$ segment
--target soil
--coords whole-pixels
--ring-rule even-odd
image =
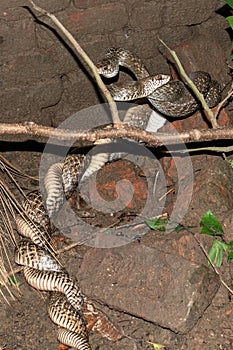
[[[126,159],[116,160],[108,164],[88,180],[81,199],[75,194],[70,203],[72,209],[93,232],[63,221],[67,219],[64,215],[57,218],[56,223],[60,230],[53,228],[52,242],[55,249],[62,249],[74,241],[81,241],[88,237],[88,243],[61,253],[59,258],[71,275],[78,278],[82,289],[99,309],[103,310],[113,323],[121,327],[125,336],[120,341],[112,342],[91,331],[89,340],[94,350],[117,349],[153,349],[151,342],[164,345],[167,350],[233,350],[233,329],[232,294],[219,282],[219,278],[208,265],[202,250],[194,238],[193,233],[197,235],[208,252],[213,238],[200,235],[200,219],[209,209],[218,217],[224,228],[226,241],[232,240],[233,170],[220,154],[206,151],[187,154],[165,154],[160,150],[150,149],[150,156],[133,155],[133,160]],[[163,2],[159,2],[156,20],[153,16],[152,2],[145,1],[145,6],[137,2],[129,9],[131,23],[122,8],[126,2],[100,1],[101,6],[93,8],[91,2],[83,0],[81,5],[76,1],[47,1],[53,11],[58,12],[70,30],[76,31],[77,20],[84,47],[97,59],[105,47],[124,44],[127,36],[129,49],[135,48],[151,69],[168,69],[165,61],[157,51],[155,64],[154,41],[144,38],[154,38],[163,33],[169,44],[176,43],[176,49],[188,71],[202,69],[208,70],[224,85],[229,83],[228,67],[225,63],[231,43],[226,31],[225,18],[218,16],[213,8],[214,1],[208,0],[204,9],[200,0],[195,11],[193,0],[179,6],[185,11],[190,6],[189,16],[183,12],[181,24],[178,10],[172,10],[176,2],[163,9],[163,16],[158,15]],[[78,110],[98,103],[101,99],[82,64],[78,68],[73,54],[60,43],[55,45],[53,35],[47,32],[46,28],[34,23],[30,15],[12,1],[11,6],[4,0],[5,6],[0,3],[2,33],[0,43],[3,47],[0,82],[2,90],[0,96],[2,122],[13,123],[32,121],[55,127]],[[3,299],[0,305],[0,349],[32,350],[40,348],[50,350],[59,348],[56,336],[57,327],[50,320],[47,313],[48,293],[41,293],[33,289],[26,282],[19,271],[16,276],[20,283],[20,294],[11,287],[15,300],[8,293],[9,306]],[[31,141],[25,136],[3,136],[1,142],[1,154],[16,167],[33,176],[38,176],[42,154],[47,140],[40,138]],[[144,223],[144,217],[152,217],[158,214],[194,228],[190,230],[162,232],[150,230]],[[199,113],[182,120],[170,120],[161,131],[181,130],[210,127],[204,116]],[[105,21],[95,21],[99,26],[98,36],[96,27],[91,27],[93,12],[100,19],[104,9],[110,15],[114,13],[111,32],[105,33]],[[79,115],[81,128],[95,127],[106,122],[106,118],[92,125],[95,116],[90,109]],[[232,263],[224,260],[221,270],[221,276],[228,286],[232,288]],[[36,189],[38,185],[36,180],[17,178],[17,181],[26,193]],[[219,122],[222,127],[232,123],[230,108],[220,114]],[[18,198],[23,199],[2,168],[2,178]],[[96,187],[101,198],[94,198],[97,209],[92,207],[87,197]],[[13,262],[13,243],[6,242],[9,256]],[[229,12],[223,5],[218,11],[226,16]],[[83,20],[82,14],[85,9],[90,20]],[[140,16],[140,30],[133,24]],[[8,37],[9,27],[14,34],[13,39]],[[158,23],[158,28],[150,28],[151,23]],[[144,17],[151,14],[151,21],[146,21]],[[161,25],[160,18],[164,20],[169,22]],[[84,23],[90,24],[90,33]],[[20,239],[15,231],[16,240]],[[117,12],[119,21],[115,20]],[[98,210],[99,203],[102,210]],[[126,179],[126,183],[120,181]]]

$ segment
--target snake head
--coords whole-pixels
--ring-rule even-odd
[[[112,78],[116,76],[118,74],[119,70],[119,66],[117,61],[111,60],[108,58],[104,58],[104,59],[97,63],[96,66],[97,69],[99,74],[100,74],[107,78]]]
[[[158,74],[156,75],[147,77],[137,81],[138,85],[141,86],[141,96],[139,97],[145,97],[149,96],[154,93],[157,89],[166,84],[170,81],[171,77],[168,75],[162,74]],[[139,87],[138,90],[139,92]]]
[[[171,78],[171,76],[170,75],[162,74],[156,74],[158,75],[154,75],[156,76],[154,77],[157,82],[158,86],[164,85],[165,84],[169,82]],[[152,78],[153,80],[153,77]]]

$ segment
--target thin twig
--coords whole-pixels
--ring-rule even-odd
[[[118,112],[115,101],[113,99],[109,91],[106,86],[103,82],[100,76],[96,67],[84,50],[81,47],[71,34],[56,17],[55,15],[51,14],[45,10],[38,6],[31,0],[28,0],[32,3],[33,8],[44,15],[48,16],[62,32],[69,41],[74,47],[77,52],[89,66],[93,74],[100,89],[106,98],[109,104],[110,109],[112,114],[113,123],[120,123],[119,115]]]
[[[19,169],[6,159],[4,156],[0,155],[0,169],[5,170],[6,172],[7,168],[11,173],[13,175],[19,176],[19,177],[31,179],[35,181],[39,181],[39,178],[34,177],[29,175],[29,174],[24,173],[23,171]]]
[[[160,42],[166,47],[174,59],[177,65],[180,72],[183,77],[195,94],[200,101],[210,121],[213,128],[217,128],[219,126],[218,124],[215,116],[209,107],[205,100],[204,96],[200,92],[196,86],[193,82],[188,76],[185,71],[175,51],[171,50],[163,40],[159,38]]]
[[[193,237],[196,241],[207,259],[209,263],[218,277],[219,277],[220,282],[233,296],[233,291],[227,284],[223,279],[220,272],[219,271],[209,257],[208,253],[202,243],[196,235],[196,234],[184,226],[185,230],[192,234]]]
[[[67,251],[71,250],[71,249],[76,247],[78,246],[82,246],[86,243],[84,242],[75,242],[73,243],[72,243],[69,245],[56,251],[55,252],[56,255],[58,255]]]
[[[175,191],[174,187],[173,187],[170,189],[159,198],[158,201],[160,201],[170,193],[173,191]]]
[[[214,146],[210,146],[208,147],[201,147],[195,148],[183,149],[177,150],[179,149],[173,150],[164,150],[161,152],[166,153],[178,154],[181,153],[187,153],[203,151],[210,151],[224,153],[222,152],[228,153],[233,151],[233,146],[218,146],[220,147]]]
[[[227,95],[218,105],[218,107],[215,114],[215,119],[217,119],[219,114],[221,110],[228,100],[232,97],[233,93],[233,86],[231,86],[231,88]]]

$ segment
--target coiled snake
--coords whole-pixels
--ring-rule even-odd
[[[23,271],[26,281],[33,287],[39,290],[50,292],[48,311],[50,317],[54,323],[58,325],[58,340],[67,345],[82,350],[91,349],[88,339],[88,331],[92,329],[111,340],[116,340],[122,338],[122,332],[110,322],[106,315],[97,309],[93,305],[83,294],[77,280],[70,277],[65,268],[58,262],[50,246],[50,217],[57,213],[65,199],[70,198],[79,180],[81,165],[84,159],[84,155],[68,155],[63,163],[56,163],[51,166],[45,177],[45,186],[47,193],[46,203],[44,206],[41,194],[34,194],[28,197],[24,205],[24,214],[16,216],[17,231],[25,238],[19,243],[15,253],[15,262],[24,266]],[[178,81],[169,81],[171,77],[164,75],[150,76],[142,61],[138,57],[123,49],[110,49],[103,60],[97,64],[98,69],[101,74],[107,77],[115,76],[119,70],[119,65],[125,66],[133,72],[138,80],[121,86],[116,84],[111,86],[111,92],[115,100],[130,100],[146,96],[156,109],[167,115],[174,116],[183,116],[191,113],[198,108],[199,104],[182,82]],[[210,106],[216,105],[220,98],[220,89],[219,84],[211,79],[208,73],[196,72],[192,78],[207,100]]]
[[[43,203],[40,193],[31,193],[24,203],[24,214],[16,216],[16,223],[18,232],[25,238],[20,241],[15,251],[15,262],[20,265],[23,265],[23,273],[28,284],[38,290],[50,292],[48,311],[49,316],[54,323],[58,325],[57,337],[60,342],[68,346],[73,347],[79,350],[89,350],[91,349],[88,339],[88,331],[92,330],[111,340],[116,340],[121,339],[123,335],[121,330],[113,324],[104,313],[94,307],[94,305],[84,296],[76,279],[70,277],[67,271],[59,262],[53,252],[50,245],[50,223],[48,212],[54,214],[61,205],[61,197],[69,198],[77,185],[78,177],[83,156],[81,155],[68,155],[65,159],[64,163],[56,163],[50,167],[45,179],[47,191],[46,209]]]
[[[200,107],[200,105],[196,98],[186,85],[182,81],[176,80],[164,81],[159,87],[158,83],[161,79],[161,76],[150,76],[141,59],[126,49],[118,48],[112,48],[108,50],[103,59],[96,64],[99,73],[108,78],[111,78],[117,75],[119,71],[119,66],[123,66],[132,71],[135,76],[138,80],[129,83],[119,84],[110,84],[110,91],[115,101],[128,101],[143,97],[147,97],[153,106],[160,112],[165,115],[173,117],[182,117],[190,114]],[[208,103],[209,107],[213,107],[221,100],[221,91],[219,83],[216,81],[211,79],[211,76],[207,72],[198,71],[190,74],[190,77],[203,95]]]
[[[121,65],[133,73],[138,80],[123,84],[115,83],[110,85],[109,89],[115,101],[129,101],[140,98],[146,97],[155,108],[164,115],[152,111],[145,105],[139,105],[128,110],[124,118],[123,122],[132,127],[136,127],[151,132],[155,132],[166,123],[166,119],[162,116],[179,117],[183,117],[192,114],[200,107],[200,103],[187,86],[182,82],[178,80],[171,80],[170,76],[162,74],[151,76],[145,66],[142,60],[134,54],[127,50],[122,48],[110,48],[104,56],[96,65],[98,72],[106,78],[111,78],[117,76]],[[199,71],[191,73],[190,77],[203,95],[211,108],[221,101],[221,91],[219,83],[211,78],[208,73]],[[108,161],[121,157],[123,154],[114,154],[100,153],[93,156],[89,167],[86,171],[83,178],[89,176],[94,172],[98,170]]]

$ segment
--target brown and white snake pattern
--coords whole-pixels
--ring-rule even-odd
[[[40,193],[35,192],[28,195],[27,199],[24,203],[24,214],[16,216],[17,229],[21,236],[25,237],[18,245],[15,251],[15,262],[20,265],[23,265],[23,273],[27,283],[36,289],[50,292],[48,311],[49,316],[54,323],[58,325],[58,331],[57,336],[59,341],[68,346],[81,350],[86,350],[91,349],[88,339],[88,332],[92,330],[111,340],[120,340],[123,336],[121,329],[115,326],[104,313],[97,309],[87,297],[83,295],[77,280],[70,277],[67,271],[59,262],[53,252],[50,245],[50,221],[47,210],[46,210]],[[46,176],[47,188],[50,192],[46,194],[50,201],[46,201],[50,213],[54,214],[61,204],[60,199],[60,195],[69,198],[77,185],[79,172],[83,156],[79,155],[69,155],[65,158],[64,163],[60,163],[62,171],[59,170],[60,182],[58,186],[58,176],[54,171],[55,167],[49,168],[50,176]],[[63,193],[59,192],[62,188]]]
[[[63,163],[55,163],[49,169],[45,178],[45,185],[47,196],[45,206],[40,194],[31,194],[24,204],[24,214],[16,216],[17,231],[25,238],[19,243],[15,253],[15,263],[24,266],[23,271],[26,282],[36,289],[50,292],[48,311],[50,317],[54,323],[58,325],[58,340],[68,346],[81,350],[91,349],[88,339],[88,332],[91,328],[101,335],[111,340],[117,340],[122,338],[122,332],[110,322],[106,315],[97,309],[93,305],[83,294],[77,280],[71,278],[66,270],[58,261],[50,248],[50,217],[57,213],[65,200],[71,196],[78,183],[81,165],[84,159],[84,155],[68,155]],[[110,49],[103,60],[97,65],[99,72],[107,77],[115,76],[118,72],[121,65],[133,71],[138,80],[123,86],[111,85],[111,92],[115,100],[131,100],[136,98],[147,97],[156,108],[163,113],[174,117],[190,114],[198,108],[198,103],[183,83],[179,81],[169,81],[171,77],[164,75],[150,76],[142,61],[125,49]],[[205,96],[211,107],[219,101],[220,88],[217,82],[212,81],[208,73],[196,72],[193,78],[194,82]]]
[[[182,82],[178,80],[170,80],[158,86],[158,78],[151,76],[140,58],[126,49],[120,48],[110,48],[104,56],[104,58],[96,64],[99,74],[103,75],[104,77],[111,78],[117,75],[121,66],[123,66],[130,70],[138,80],[129,83],[119,84],[110,84],[110,91],[115,101],[130,101],[138,98],[147,97],[150,102],[158,111],[167,116],[176,117],[180,117],[189,115],[196,111],[200,106],[200,105],[196,98],[187,86]],[[211,79],[211,76],[206,72],[198,71],[190,74],[190,77],[203,95],[208,103],[209,107],[213,107],[219,103],[221,98],[221,91],[219,83],[216,81]]]
[[[182,82],[178,80],[171,80],[170,76],[162,74],[151,76],[150,75],[142,60],[137,56],[128,50],[121,48],[110,48],[103,57],[96,65],[99,74],[107,78],[113,78],[118,74],[121,66],[126,68],[133,73],[138,80],[123,84],[115,83],[109,86],[110,93],[116,101],[129,101],[146,97],[150,102],[162,115],[155,111],[153,111],[146,105],[139,105],[129,109],[126,114],[123,121],[131,127],[136,127],[151,132],[155,132],[167,122],[164,116],[177,117],[184,117],[191,114],[197,110],[200,106],[199,102],[190,89]],[[220,86],[217,81],[211,79],[210,75],[205,72],[193,72],[190,77],[204,96],[210,107],[215,106],[221,99],[221,91]],[[83,177],[84,178],[89,176],[94,172],[98,170],[107,162],[122,156],[122,154],[114,154],[100,153],[95,155],[91,158],[91,162]]]

